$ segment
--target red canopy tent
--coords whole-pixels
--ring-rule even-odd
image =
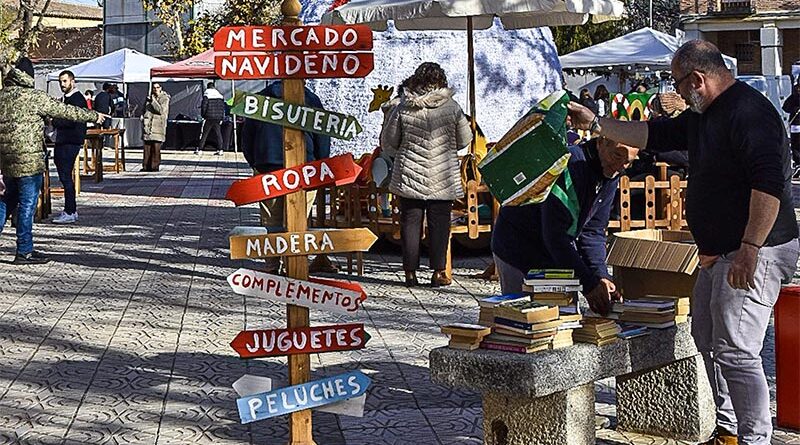
[[[214,61],[215,53],[213,48],[185,60],[171,64],[150,69],[151,77],[156,78],[200,78],[213,79],[218,78],[214,69]]]

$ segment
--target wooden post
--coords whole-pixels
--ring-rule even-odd
[[[620,178],[619,192],[620,190],[620,231],[627,231],[631,230],[630,191],[630,181],[627,175]]]
[[[285,223],[288,231],[307,231],[306,192],[301,190],[286,196],[285,207]],[[289,445],[315,445],[312,435],[312,419],[310,409],[291,413],[289,419]],[[284,127],[284,152],[285,168],[293,167],[306,163],[306,152],[304,136],[301,131]],[[296,385],[308,382],[310,378],[310,358],[308,353],[288,356],[289,376],[289,385]],[[289,103],[304,104],[304,81],[300,79],[284,79],[283,84],[283,99]],[[286,256],[288,277],[304,280],[308,279],[308,259],[304,256]],[[309,326],[309,309],[287,304],[287,328],[299,328]],[[281,7],[284,25],[302,25],[299,15],[302,7],[299,0],[284,0]]]
[[[655,228],[655,213],[656,207],[655,184],[655,178],[649,174],[645,179],[645,228],[650,229]]]

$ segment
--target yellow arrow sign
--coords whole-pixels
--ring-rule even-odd
[[[231,259],[260,258],[334,253],[341,252],[367,251],[378,238],[369,228],[330,229],[299,232],[268,233],[264,227],[237,227],[229,234],[230,251]]]

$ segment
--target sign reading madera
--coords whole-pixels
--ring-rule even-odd
[[[368,228],[330,229],[296,232],[268,233],[265,227],[237,227],[229,234],[230,254],[232,259],[259,258],[344,252],[367,251],[377,239],[374,233]]]
[[[339,325],[293,328],[287,328],[263,330],[249,330],[240,332],[231,343],[232,348],[243,358],[254,358],[309,353],[319,353],[362,349],[370,338],[364,330],[363,324],[343,324]]]
[[[235,181],[227,191],[226,198],[232,201],[238,206],[266,200],[281,196],[301,190],[312,190],[317,188],[334,184],[339,186],[349,184],[355,181],[361,171],[361,167],[353,161],[352,154],[345,154],[334,157],[310,162],[296,167],[279,170],[242,180]]]
[[[227,280],[232,289],[236,294],[267,299],[272,301],[335,313],[348,314],[357,312],[362,302],[366,299],[366,295],[357,283],[340,283],[333,280],[325,280],[319,279],[320,283],[291,278],[241,268],[228,276]]]
[[[235,115],[258,120],[309,132],[321,134],[340,139],[349,140],[361,133],[363,129],[355,117],[308,106],[288,103],[280,99],[250,93],[236,92],[231,113]]]
[[[360,371],[352,371],[347,373],[334,376],[315,381],[292,386],[269,392],[257,394],[237,399],[237,404],[241,422],[244,424],[252,422],[333,403],[360,396],[365,393],[371,382],[369,378]]]

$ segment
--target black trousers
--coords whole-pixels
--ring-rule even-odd
[[[60,181],[64,190],[64,212],[68,214],[74,214],[76,211],[76,192],[73,174],[76,160],[82,147],[81,145],[57,145],[54,149],[54,160]]]
[[[800,166],[800,133],[790,133],[790,139],[792,155],[795,167]]]
[[[221,121],[215,121],[205,120],[203,124],[202,135],[198,146],[198,150],[204,150],[206,141],[212,130],[215,132],[218,150],[223,150],[223,141],[221,129]]]
[[[430,262],[430,268],[437,271],[446,269],[446,254],[449,241],[451,212],[453,201],[447,200],[423,200],[409,199],[400,197],[400,218],[403,265],[404,271],[416,271],[420,264],[420,244],[422,229],[423,217],[427,215],[427,223],[429,244]]]
[[[145,141],[143,152],[143,166],[142,171],[159,171],[161,159],[160,151],[162,143],[155,141]]]

